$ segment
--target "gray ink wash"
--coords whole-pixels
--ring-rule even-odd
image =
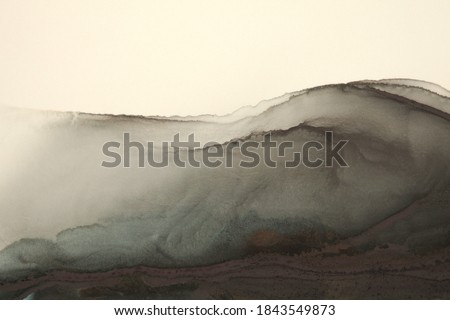
[[[450,94],[445,89],[426,82],[397,79],[330,85],[295,92],[225,116],[174,117],[170,118],[103,115],[34,111],[10,108],[0,109],[0,171],[0,282],[0,297],[16,296],[10,292],[31,292],[13,287],[17,280],[41,276],[63,270],[70,272],[97,272],[142,266],[157,268],[199,268],[253,257],[256,253],[285,255],[320,254],[320,258],[304,261],[317,261],[317,270],[324,270],[320,263],[329,257],[351,261],[364,257],[349,258],[356,252],[379,254],[376,246],[402,248],[416,260],[416,253],[447,252],[450,244],[450,166]],[[195,146],[187,152],[173,151],[187,141]],[[152,165],[146,165],[144,157],[150,150]],[[333,132],[333,142],[327,137],[327,132]],[[127,143],[123,154],[117,150]],[[445,255],[433,260],[446,261]]]

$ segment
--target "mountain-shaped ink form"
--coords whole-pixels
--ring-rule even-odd
[[[7,298],[259,298],[449,298],[450,224],[450,92],[436,84],[410,79],[391,79],[322,86],[287,94],[224,116],[157,117],[53,112],[10,108],[0,109],[0,171],[0,297]],[[263,159],[264,151],[260,144],[268,133],[277,145],[290,141],[299,148],[312,140],[326,146],[326,132],[333,132],[334,143],[348,140],[341,154],[347,165],[341,167],[337,162],[312,168],[302,165],[287,169],[284,157],[274,155],[275,169],[262,163],[250,168],[239,167],[239,162],[249,159],[234,149],[232,167],[177,167],[171,157],[167,167],[156,168],[147,164],[141,169],[136,148],[130,154],[130,167],[105,168],[101,163],[111,160],[102,151],[106,142],[123,142],[125,132],[135,142],[143,143],[147,154],[147,142],[153,142],[157,160],[161,158],[163,142],[172,142],[176,133],[185,142],[191,133],[200,144],[192,153],[200,160],[206,143],[224,148],[251,141],[260,143],[253,149]],[[293,150],[286,149],[285,158],[294,159]],[[316,150],[312,158],[320,158],[326,151]]]

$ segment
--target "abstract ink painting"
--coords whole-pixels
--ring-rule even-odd
[[[441,280],[448,276],[449,251],[450,168],[450,92],[437,85],[420,81],[395,79],[330,85],[294,92],[224,116],[174,117],[146,117],[6,109],[2,111],[3,166],[14,165],[14,170],[4,173],[2,184],[9,197],[2,197],[2,241],[6,244],[0,253],[1,287],[2,298],[168,298],[242,298],[376,298],[380,295],[391,298],[443,298],[448,296],[449,283]]]
[[[301,299],[450,299],[450,103],[448,2],[436,1],[435,7],[423,1],[406,10],[402,1],[365,4],[350,0],[348,4],[262,1],[237,2],[107,1],[73,1],[4,1],[0,6],[0,286],[0,299],[278,299],[282,300]]]

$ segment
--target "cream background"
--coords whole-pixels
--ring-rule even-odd
[[[450,89],[450,0],[408,1],[265,1],[261,0],[227,1],[48,0],[0,0],[0,105],[104,113],[119,113],[157,115],[216,113],[221,114],[233,111],[239,107],[308,87],[330,83],[396,77],[416,78],[434,82]]]

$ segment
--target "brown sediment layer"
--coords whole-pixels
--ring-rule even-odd
[[[266,253],[253,256],[246,259],[230,261],[214,265],[201,267],[164,269],[141,266],[94,273],[81,273],[66,271],[54,271],[43,276],[18,282],[0,284],[0,292],[7,298],[24,298],[31,295],[38,299],[106,299],[110,298],[185,299],[343,299],[450,299],[450,247],[424,256],[415,255],[399,245],[370,250],[361,254],[334,253],[326,248],[311,252],[293,256]]]

